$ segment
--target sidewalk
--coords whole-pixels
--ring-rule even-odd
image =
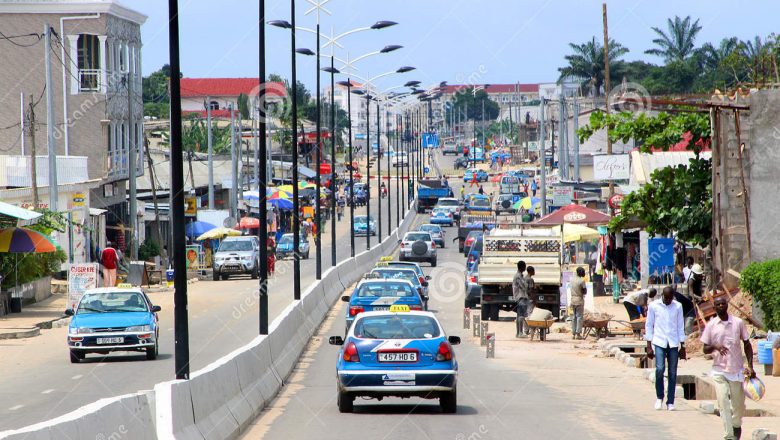
[[[500,322],[489,321],[487,333],[495,333],[495,359],[485,359],[485,362],[500,363],[511,369],[526,372],[531,379],[565,392],[577,400],[588,403],[594,410],[582,413],[583,424],[604,429],[608,426],[625,425],[625,432],[604,432],[604,438],[632,438],[631,426],[670,426],[678,435],[674,438],[722,438],[722,424],[715,414],[705,414],[700,408],[701,401],[686,400],[679,393],[675,403],[677,410],[672,413],[654,410],[655,395],[653,383],[647,380],[653,370],[629,367],[600,350],[598,342],[592,337],[585,341],[573,341],[570,330],[570,323],[556,323],[545,341],[515,338],[514,314],[502,312]],[[767,428],[776,433],[780,430],[780,378],[764,378],[763,369],[756,367],[767,388],[767,394],[760,404],[748,402],[748,408],[761,407],[775,417],[746,417],[743,422],[744,432],[743,438],[750,438],[754,429]],[[705,378],[711,363],[701,357],[680,364],[678,376],[684,375]],[[616,407],[627,417],[623,422],[602,420],[599,407]],[[480,345],[480,338],[471,336],[473,331],[462,329],[464,343]],[[644,343],[630,336],[608,339],[640,346]],[[619,304],[622,314],[607,307],[600,311],[610,313],[621,320],[626,311]],[[472,311],[472,316],[478,316],[479,311]]]
[[[23,306],[21,313],[13,313],[0,317],[0,339],[16,339],[33,337],[40,335],[40,329],[47,329],[67,325],[68,319],[64,319],[64,312],[67,302],[67,293],[55,293],[50,297],[40,302],[31,305]]]

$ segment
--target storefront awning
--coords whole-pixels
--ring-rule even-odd
[[[34,211],[3,202],[0,202],[0,215],[17,219],[17,226],[23,226],[33,224],[37,222],[37,220],[42,214]]]

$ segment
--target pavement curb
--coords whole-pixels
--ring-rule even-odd
[[[31,338],[40,335],[40,327],[33,327],[31,328],[11,329],[7,332],[0,330],[0,340],[17,339]]]

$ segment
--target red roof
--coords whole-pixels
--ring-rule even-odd
[[[248,95],[256,95],[259,90],[259,78],[181,78],[181,97],[186,98],[214,96],[238,96],[242,93]],[[273,96],[283,97],[286,93],[286,89],[282,83],[270,82],[267,85],[266,94]]]
[[[607,214],[576,204],[570,204],[559,209],[541,218],[532,224],[549,226],[556,225],[561,225],[565,223],[574,224],[599,225],[605,225],[610,221],[611,217]]]
[[[513,93],[517,92],[522,93],[538,93],[539,89],[539,84],[491,84],[487,86],[487,93]],[[446,85],[442,90],[443,93],[454,93],[461,89],[468,89],[475,88],[480,89],[484,88],[484,85],[472,84],[474,85]]]

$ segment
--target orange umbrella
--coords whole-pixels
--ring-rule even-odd
[[[259,219],[252,217],[242,217],[238,225],[239,230],[240,229],[255,229],[260,227],[260,223]]]

